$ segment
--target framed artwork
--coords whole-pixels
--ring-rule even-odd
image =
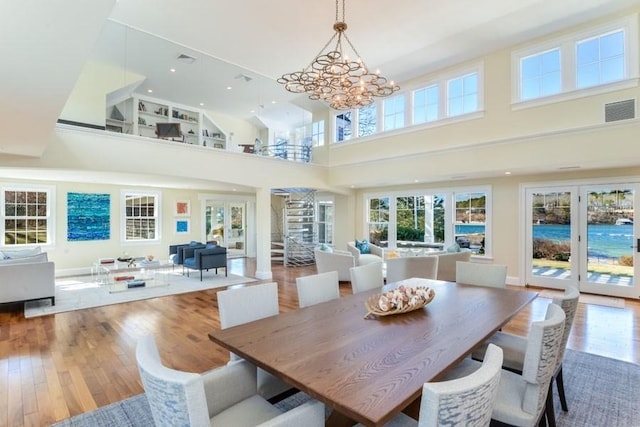
[[[67,241],[83,241],[106,240],[110,240],[110,194],[88,193],[77,193],[69,192],[67,195]]]
[[[175,225],[175,232],[178,233],[188,233],[189,231],[189,220],[187,219],[177,219]]]
[[[182,200],[183,201],[176,201],[175,206],[175,215],[178,216],[190,216],[190,201],[186,201]]]

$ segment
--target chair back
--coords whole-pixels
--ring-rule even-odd
[[[470,261],[472,252],[469,250],[464,250],[459,252],[444,253],[438,254],[438,265],[437,280],[440,280],[452,282],[456,282],[456,265],[457,261]]]
[[[296,278],[296,282],[299,304],[300,308],[340,298],[338,271],[331,271],[329,272]]]
[[[347,251],[339,251],[335,250],[331,252],[315,249],[314,253],[317,273],[323,273],[331,271],[338,271],[338,276],[340,281],[350,281],[349,268],[356,266],[355,258]]]
[[[559,352],[565,325],[565,314],[561,307],[551,302],[547,309],[545,320],[533,322],[527,340],[527,344],[523,366],[522,379],[526,382],[521,406],[524,411],[532,415],[536,421],[540,418],[545,407],[547,394],[550,382],[555,372],[557,359]]]
[[[138,342],[136,348],[136,358],[142,382],[155,424],[159,426],[170,426],[187,425],[197,427],[206,427],[210,426],[209,412],[202,378],[199,374],[177,371],[163,366],[153,336],[148,335],[142,337]]]
[[[565,314],[565,322],[562,339],[556,365],[557,365],[556,370],[561,366],[569,337],[575,316],[579,300],[580,293],[577,287],[568,285],[563,296],[553,298],[552,303],[553,303],[561,307]]]
[[[456,261],[456,282],[460,284],[466,284],[491,287],[506,288],[506,279],[507,269],[506,265],[494,264],[488,264],[472,262]]]
[[[436,279],[438,270],[438,264],[439,260],[438,256],[419,256],[415,257],[392,258],[387,260],[387,283],[392,283],[413,277],[429,279]]]
[[[350,268],[350,274],[352,290],[353,294],[372,289],[381,288],[384,286],[383,264],[381,261]]]
[[[462,378],[434,383],[424,383],[419,418],[419,427],[435,427],[445,425],[449,426],[484,427],[490,424],[492,412],[496,401],[502,367],[503,353],[501,348],[490,343],[488,347],[481,367],[474,372]]]
[[[279,314],[278,291],[276,282],[254,285],[250,285],[243,287],[224,290],[217,293],[218,304],[221,328],[224,329]]]

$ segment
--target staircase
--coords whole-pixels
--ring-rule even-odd
[[[287,197],[283,211],[283,242],[272,241],[272,261],[278,260],[281,250],[282,252],[281,259],[285,266],[293,266],[310,265],[315,263],[313,251],[317,241],[314,230],[315,216],[315,190],[299,188],[293,188],[291,189],[286,189]]]

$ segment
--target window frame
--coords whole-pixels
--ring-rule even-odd
[[[630,15],[582,30],[569,33],[558,37],[554,37],[528,45],[511,53],[511,102],[513,110],[532,107],[595,95],[638,86],[639,53],[638,49],[640,45],[638,38],[639,32],[638,13]],[[624,79],[581,88],[577,87],[577,43],[599,37],[618,31],[623,29],[625,43],[624,48],[625,56]],[[525,100],[522,99],[520,59],[557,48],[560,49],[561,65],[561,93]]]
[[[323,119],[312,122],[311,127],[311,134],[312,142],[313,146],[321,146],[325,145],[325,121],[326,120]]]
[[[56,230],[55,226],[56,222],[55,214],[56,210],[56,187],[48,185],[26,185],[22,184],[2,183],[0,187],[2,198],[0,202],[0,213],[2,217],[0,222],[0,228],[3,238],[0,244],[0,249],[9,249],[38,247],[47,248],[51,248],[55,246]],[[5,194],[7,191],[30,192],[43,192],[47,194],[47,205],[45,218],[47,222],[46,243],[38,243],[6,244],[4,239],[5,233],[5,211]]]
[[[157,191],[145,190],[121,190],[121,195],[120,199],[121,205],[121,239],[123,244],[144,244],[156,242],[160,242],[162,239],[162,204],[161,193]],[[127,221],[128,217],[126,212],[127,210],[127,196],[142,197],[152,197],[155,199],[154,216],[147,216],[144,218],[154,218],[155,222],[154,239],[129,239],[127,236]]]

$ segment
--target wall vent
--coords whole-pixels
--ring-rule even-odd
[[[616,102],[605,104],[605,122],[612,122],[622,120],[632,119],[635,118],[635,99],[628,100]]]

